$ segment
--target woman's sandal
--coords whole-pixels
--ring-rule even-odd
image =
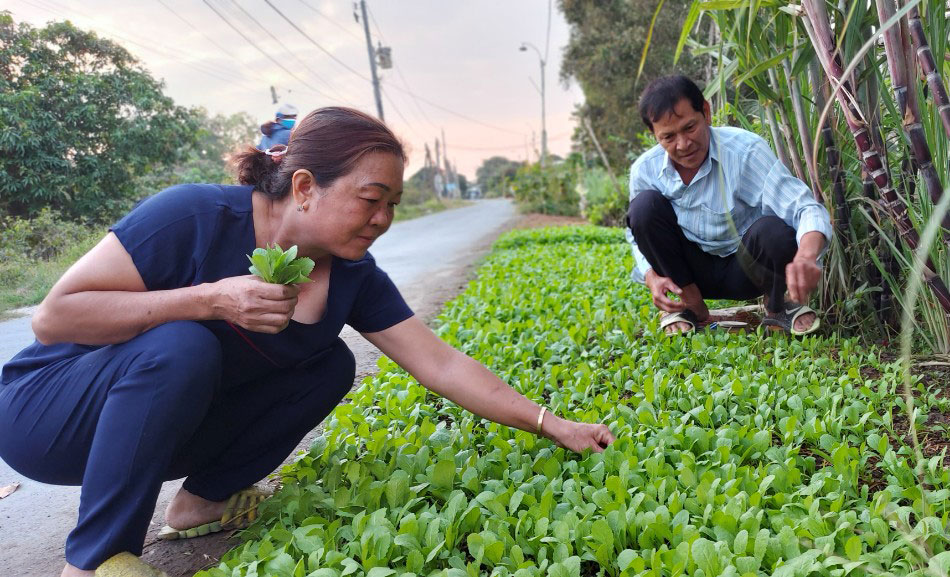
[[[160,530],[156,537],[163,540],[172,540],[193,538],[219,532],[225,530],[238,530],[246,528],[256,519],[258,505],[270,495],[252,487],[233,494],[228,501],[221,519],[192,528],[179,530],[167,525]]]
[[[797,336],[803,336],[814,332],[820,327],[820,320],[815,311],[806,305],[802,305],[791,301],[786,301],[784,310],[777,313],[768,312],[761,321],[761,325],[773,331],[780,331]],[[795,321],[803,315],[809,313],[815,314],[815,320],[809,328],[803,331],[795,330]]]
[[[690,328],[684,331],[679,331],[680,334],[695,331],[699,323],[698,317],[696,315],[691,309],[684,309],[683,311],[668,313],[661,318],[660,325],[660,329],[665,330],[669,326],[678,323],[685,323],[691,326]],[[678,334],[674,332],[668,334]]]
[[[136,556],[128,552],[122,552],[110,558],[101,564],[95,571],[95,577],[169,577],[166,573],[146,563]]]

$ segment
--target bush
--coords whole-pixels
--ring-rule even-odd
[[[611,227],[624,226],[628,203],[628,195],[627,191],[615,184],[609,173],[604,168],[596,167],[583,173],[580,179],[583,195],[584,215],[592,224]]]
[[[577,216],[580,212],[580,198],[577,192],[577,179],[574,167],[569,163],[563,163],[555,166],[543,167],[538,164],[528,165],[519,169],[511,185],[514,192],[515,199],[522,211],[565,216]]]
[[[0,263],[21,260],[33,261],[38,260],[49,260],[61,254],[68,248],[77,244],[89,236],[89,226],[65,219],[58,211],[44,207],[35,218],[29,219],[10,217],[0,220],[2,227],[0,231]]]
[[[36,304],[41,300],[63,272],[76,260],[93,246],[105,233],[104,227],[92,226],[68,220],[55,210],[42,209],[35,218],[25,219],[10,217],[0,220],[0,310]]]
[[[237,184],[232,172],[224,161],[216,158],[202,157],[193,153],[189,158],[180,163],[151,172],[138,177],[135,182],[136,194],[134,200],[135,202],[159,192],[168,187],[180,184],[191,183]],[[134,206],[134,202],[129,202],[119,214],[112,215],[117,218],[123,215]]]

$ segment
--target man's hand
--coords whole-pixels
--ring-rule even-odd
[[[803,235],[799,248],[792,262],[786,266],[786,283],[790,299],[800,304],[806,304],[811,293],[815,291],[821,278],[821,269],[817,263],[817,259],[825,243],[824,235],[816,231],[810,231]]]
[[[821,277],[821,267],[819,267],[815,259],[807,256],[796,255],[792,262],[786,266],[786,282],[789,295],[792,301],[802,304],[806,304],[811,294],[817,287]]]
[[[644,281],[651,293],[653,302],[656,307],[666,312],[679,312],[685,309],[684,303],[678,300],[674,300],[669,297],[669,292],[682,297],[683,290],[673,282],[670,278],[657,275],[651,268],[646,274]]]

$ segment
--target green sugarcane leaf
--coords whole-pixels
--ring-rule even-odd
[[[794,48],[782,52],[766,60],[759,63],[750,70],[739,77],[735,80],[736,84],[741,84],[751,77],[757,76],[766,70],[777,67],[784,60],[794,54]]]
[[[701,4],[698,0],[694,0],[690,7],[683,25],[681,35],[678,41],[674,55],[674,64],[677,63],[689,36],[693,29],[702,11]]]

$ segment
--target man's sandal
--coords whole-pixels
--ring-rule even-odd
[[[803,336],[814,332],[820,327],[820,320],[815,311],[806,305],[802,305],[791,301],[786,301],[784,310],[777,313],[768,312],[761,321],[761,325],[773,331],[780,331],[797,336]],[[795,329],[795,320],[808,313],[816,314],[815,319],[810,327],[803,331]]]
[[[256,519],[258,505],[270,495],[255,488],[251,487],[233,494],[229,499],[221,519],[192,528],[179,530],[167,525],[161,529],[157,535],[158,539],[167,540],[187,539],[206,535],[226,530],[238,530],[246,528]]]
[[[101,564],[95,571],[95,577],[169,577],[166,573],[143,561],[138,557],[128,552],[122,552],[110,558]]]
[[[691,309],[684,309],[683,311],[668,313],[661,318],[660,325],[660,329],[664,330],[671,325],[678,323],[685,323],[691,327],[684,331],[678,331],[681,333],[686,333],[695,331],[698,326],[699,322],[697,315]],[[675,332],[669,334],[676,334]]]

